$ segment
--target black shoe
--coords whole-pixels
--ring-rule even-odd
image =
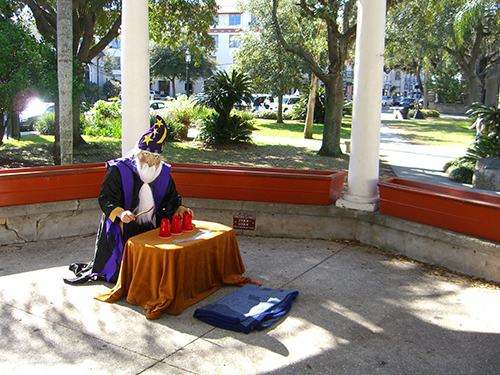
[[[92,263],[74,263],[69,266],[69,270],[71,270],[75,275],[76,276],[81,276],[83,272],[85,272],[89,271],[92,267]]]
[[[90,280],[94,278],[96,276],[90,275],[84,275],[73,279],[65,278],[63,278],[63,281],[67,284],[72,285],[76,285],[83,284]]]

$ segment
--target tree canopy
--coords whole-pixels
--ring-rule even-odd
[[[481,86],[484,86],[484,74],[493,66],[497,66],[500,60],[499,39],[500,41],[499,2],[492,0],[407,0],[388,11],[386,54],[386,62],[389,67],[410,71],[420,76],[419,69],[423,69],[430,72],[435,81],[452,82],[452,76],[456,81],[462,79],[468,83],[468,103],[481,101]],[[445,72],[452,75],[446,79],[441,75]],[[454,72],[449,69],[454,67],[458,68]]]
[[[49,99],[53,99],[57,91],[56,60],[55,51],[46,44],[35,39],[23,25],[19,18],[15,17],[13,10],[4,0],[0,0],[0,61],[3,61],[0,65],[0,111],[1,115],[0,128],[0,145],[5,131],[4,121],[4,114],[18,113],[25,109],[28,99],[35,95]]]
[[[163,78],[168,78],[172,83],[173,88],[175,89],[175,79],[185,79],[186,73],[186,62],[185,60],[187,45],[182,44],[174,48],[158,46],[154,47],[150,55],[150,68],[152,77]],[[210,77],[216,69],[216,62],[212,59],[208,57],[203,53],[200,53],[198,61],[194,61],[190,63],[189,71],[191,80],[195,81],[203,77]],[[175,97],[175,92],[173,94]]]
[[[174,50],[184,44],[187,44],[195,62],[199,62],[202,54],[207,55],[215,51],[215,43],[214,38],[207,32],[212,28],[216,21],[217,12],[218,8],[216,0],[150,0],[149,21],[150,37],[157,45],[170,47]]]
[[[235,64],[238,69],[245,72],[253,80],[255,90],[264,93],[268,93],[278,96],[280,104],[283,96],[292,89],[302,88],[303,84],[305,66],[299,58],[292,54],[286,52],[278,42],[274,31],[272,27],[272,19],[271,10],[267,5],[265,0],[248,2],[243,9],[254,15],[255,19],[250,29],[251,31],[244,34],[242,38],[242,42],[235,55]],[[282,110],[281,104],[278,113],[278,122],[282,122]]]

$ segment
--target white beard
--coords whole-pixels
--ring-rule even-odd
[[[161,172],[162,168],[161,162],[157,169],[155,166],[149,167],[146,162],[141,168],[138,160],[136,156],[136,164],[139,176],[144,183],[139,192],[139,198],[138,207],[135,209],[134,214],[145,211],[151,208],[154,204],[153,192],[149,184],[155,180]],[[154,209],[147,213],[140,216],[136,219],[139,224],[143,224],[145,223],[152,222],[153,217]]]

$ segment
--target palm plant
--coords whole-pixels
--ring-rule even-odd
[[[500,108],[490,105],[489,106],[479,103],[475,103],[468,108],[467,114],[475,120],[480,116],[482,117],[482,124],[484,124],[484,129],[478,138],[467,150],[465,155],[445,165],[445,171],[449,172],[452,180],[467,183],[472,183],[472,177],[476,163],[480,159],[487,158],[500,157]]]
[[[253,99],[251,92],[251,83],[248,77],[242,73],[233,70],[229,75],[226,71],[220,71],[210,78],[203,88],[203,90],[195,99],[197,105],[204,105],[211,108],[215,111],[204,118],[201,125],[198,129],[199,131],[197,139],[207,144],[216,146],[233,142],[244,142],[250,140],[251,128],[251,122],[247,119],[242,118],[239,114],[231,114],[235,104],[241,102],[251,103]]]
[[[205,84],[201,93],[196,98],[197,103],[212,108],[221,116],[228,119],[235,104],[241,102],[252,103],[253,100],[252,93],[251,81],[246,75],[233,69],[230,75],[225,71],[220,71],[208,79],[207,83]]]

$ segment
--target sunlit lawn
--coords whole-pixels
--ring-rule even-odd
[[[192,163],[226,165],[235,165],[282,168],[328,170],[346,170],[348,166],[348,154],[337,158],[325,157],[317,155],[321,142],[288,144],[278,139],[303,140],[304,122],[286,120],[284,124],[277,124],[275,120],[256,119],[252,136],[263,137],[250,146],[232,147],[214,149],[202,147],[199,143],[190,141],[178,142],[167,142],[163,154],[165,161],[173,163]],[[434,120],[388,120],[384,122],[412,143],[416,144],[458,146],[468,147],[474,138],[474,131],[468,129],[470,119],[442,118]],[[0,149],[0,160],[28,160],[37,165],[52,165],[53,136],[29,135],[22,137],[20,141],[8,139]],[[117,139],[83,136],[88,143],[76,149],[74,155],[74,163],[87,163],[104,162],[121,156],[121,141]],[[351,132],[351,118],[346,116],[343,120],[344,125],[341,130],[341,139],[349,139]],[[323,124],[313,124],[313,140],[322,140]]]
[[[468,128],[473,121],[468,118],[453,118],[446,117],[437,119],[419,120],[410,119],[406,120],[383,120],[384,124],[395,130],[404,138],[412,144],[439,146],[446,146],[469,147],[472,143],[475,137],[475,130],[469,130]]]
[[[251,135],[258,136],[278,138],[301,139],[303,138],[304,130],[304,122],[285,120],[283,124],[277,124],[275,120],[271,120],[255,119],[255,129]],[[346,116],[343,120],[343,124],[349,125],[347,126],[343,125],[341,129],[341,139],[349,139],[351,131],[350,127],[351,123],[351,118]],[[321,140],[323,133],[323,124],[313,124],[313,139]]]

